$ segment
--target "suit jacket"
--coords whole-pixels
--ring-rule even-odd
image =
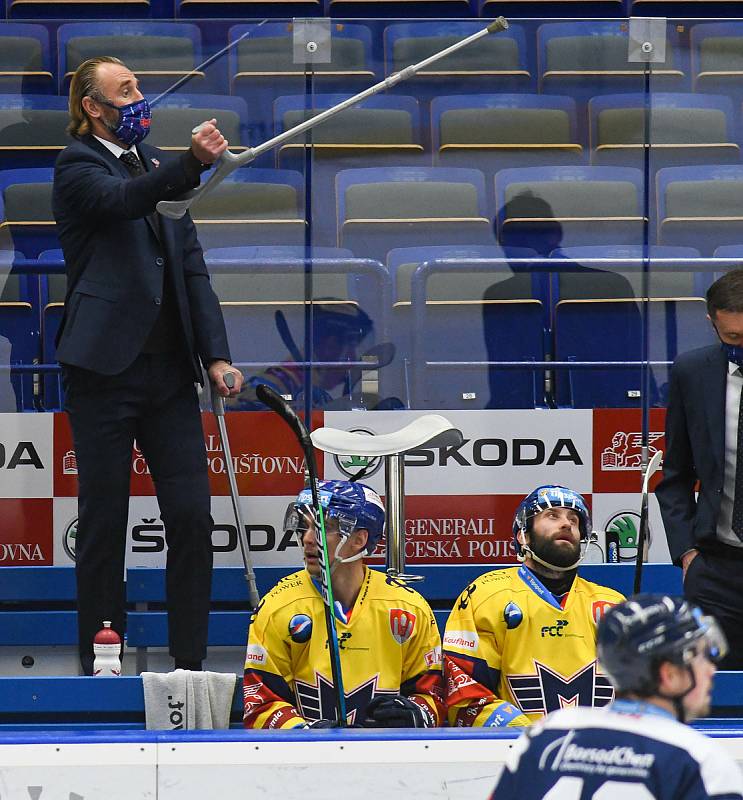
[[[727,357],[721,345],[714,345],[680,354],[671,369],[666,427],[666,451],[664,456],[663,479],[656,490],[672,559],[676,565],[687,550],[715,541],[724,480],[726,383],[728,367]],[[699,480],[699,495],[695,501],[694,486]]]
[[[68,282],[65,312],[57,338],[58,361],[109,375],[121,373],[139,354],[159,312],[162,298],[165,262],[172,277],[175,298],[188,352],[192,357],[195,379],[201,380],[200,358],[204,363],[217,358],[229,360],[229,350],[219,302],[212,290],[193,222],[188,214],[178,221],[154,215],[157,201],[175,198],[198,185],[201,170],[190,152],[175,158],[143,143],[137,146],[146,174],[131,179],[124,164],[90,134],[68,146],[56,160],[53,193],[53,211],[66,263]]]

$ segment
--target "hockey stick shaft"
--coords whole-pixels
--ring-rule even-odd
[[[289,425],[303,450],[309,474],[313,506],[316,513],[315,536],[321,563],[321,580],[332,677],[335,689],[336,719],[339,727],[346,727],[346,705],[340,657],[340,651],[335,623],[335,604],[332,589],[324,516],[317,489],[317,469],[312,441],[305,425],[294,411],[278,393],[265,384],[259,384],[256,389],[256,397],[274,411]]]
[[[496,33],[508,29],[508,22],[502,17],[498,17],[487,27],[432,55],[391,75],[387,78],[330,108],[319,113],[259,145],[238,155],[225,151],[218,161],[216,170],[205,183],[184,195],[180,200],[160,201],[157,205],[158,212],[169,218],[177,219],[182,217],[194,201],[211,191],[229,175],[237,169],[250,163],[264,153],[275,148],[320,124],[344,110],[376,94],[412,77],[418,72],[435,62],[492,33]]]
[[[657,450],[645,467],[642,484],[641,506],[637,545],[633,591],[636,595],[641,591],[642,575],[646,544],[648,540],[649,526],[649,484],[652,477],[659,468],[663,455],[663,451]]]
[[[224,400],[212,384],[211,392],[212,407],[217,423],[221,445],[225,463],[225,469],[227,473],[233,510],[237,527],[237,536],[240,547],[248,589],[249,601],[253,610],[257,609],[260,601],[254,568],[249,550],[249,545],[246,541],[246,529],[243,519],[240,503],[240,498],[235,475],[225,418]],[[227,372],[224,376],[225,384],[231,389],[234,385],[234,375]]]

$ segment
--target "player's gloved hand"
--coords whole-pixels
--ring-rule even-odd
[[[421,728],[434,726],[434,721],[419,704],[408,698],[400,695],[395,696],[381,695],[372,700],[367,709],[367,719],[364,727],[402,727]]]
[[[487,719],[483,723],[483,727],[518,727],[529,726],[531,723],[528,717],[521,713],[521,711],[510,703],[504,702],[497,706]]]

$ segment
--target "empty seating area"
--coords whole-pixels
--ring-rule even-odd
[[[647,0],[595,0],[537,3],[443,0],[427,5],[389,0],[297,0],[279,5],[268,0],[120,0],[105,11],[78,0],[55,4],[6,0],[0,30],[0,245],[6,277],[0,303],[0,330],[7,341],[10,387],[3,395],[3,410],[54,410],[62,406],[53,346],[64,304],[64,266],[51,211],[52,164],[65,144],[69,79],[82,60],[101,51],[119,56],[134,70],[154,110],[150,143],[174,155],[188,147],[192,127],[214,116],[235,153],[244,152],[334,106],[353,94],[475,33],[497,12],[513,16],[508,29],[456,52],[268,152],[233,174],[190,210],[245,374],[290,361],[324,361],[307,338],[303,318],[317,301],[369,316],[372,329],[354,350],[324,360],[331,364],[372,356],[370,368],[344,367],[331,396],[336,408],[354,408],[372,398],[383,407],[450,408],[634,407],[664,404],[669,364],[679,352],[712,340],[702,299],[713,278],[740,262],[743,183],[743,21],[720,20],[699,18],[668,21],[658,62],[641,60],[631,17]],[[280,14],[326,18],[316,31],[301,19],[277,19]],[[301,44],[309,31],[320,47],[314,56]],[[679,17],[701,5],[681,1],[672,8]],[[649,380],[640,364],[652,361]]]

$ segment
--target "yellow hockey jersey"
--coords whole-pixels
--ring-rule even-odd
[[[449,723],[455,726],[488,726],[527,725],[556,709],[575,705],[604,706],[613,699],[613,689],[607,677],[599,673],[596,658],[596,625],[606,609],[625,599],[618,592],[577,577],[561,605],[525,565],[487,572],[465,589],[458,598],[448,620],[443,640],[445,685]]]
[[[441,725],[444,715],[443,692],[441,676],[441,641],[433,613],[424,598],[414,590],[367,566],[361,589],[351,611],[336,610],[336,625],[349,723],[362,722],[366,719],[366,706],[379,694],[405,695],[421,707],[431,725]],[[335,701],[322,598],[308,571],[302,570],[281,580],[262,600],[250,626],[244,676],[244,724],[246,728],[293,728],[309,721],[335,718]]]

